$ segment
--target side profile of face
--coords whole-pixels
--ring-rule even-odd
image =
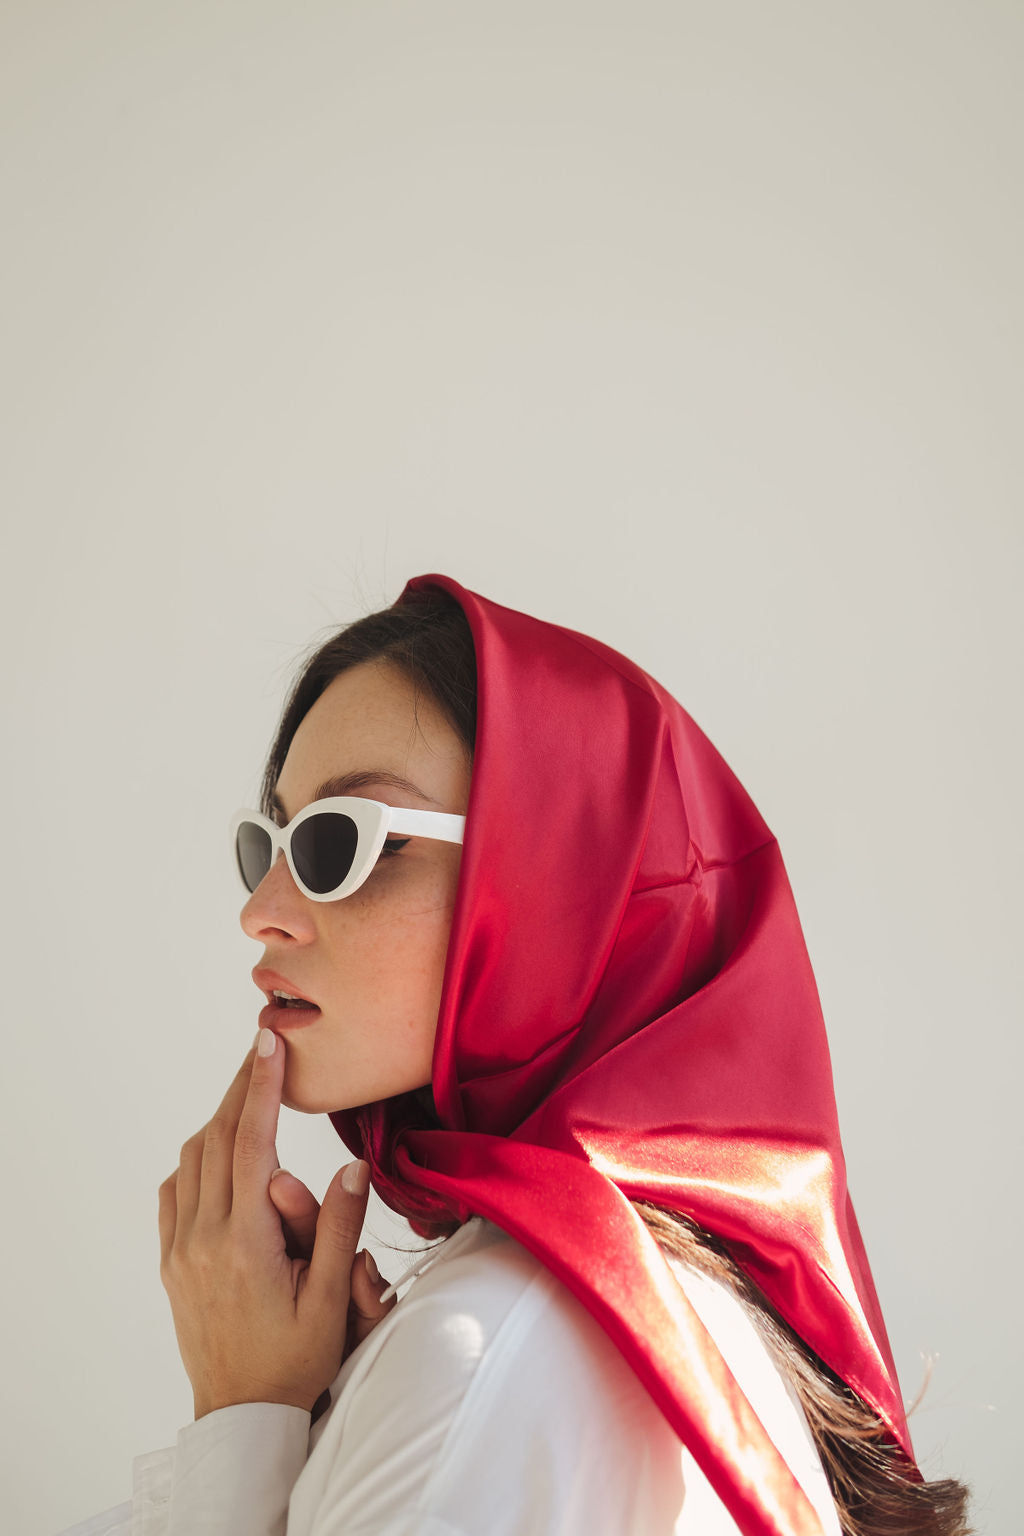
[[[335,902],[313,902],[297,888],[282,852],[240,912],[242,930],[264,948],[258,966],[279,974],[282,988],[312,999],[322,1011],[310,1024],[280,1030],[286,1046],[283,1104],[310,1114],[347,1108],[429,1085],[444,970],[461,859],[462,845],[396,833],[387,838],[398,850],[382,854],[365,883],[351,895]],[[392,663],[374,661],[357,664],[334,679],[304,717],[290,745],[277,785],[281,826],[316,798],[320,786],[345,775],[361,775],[359,786],[334,790],[409,808],[466,815],[471,773],[469,752],[443,712]],[[419,791],[397,789],[385,776],[401,776]]]

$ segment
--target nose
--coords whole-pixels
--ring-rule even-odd
[[[299,941],[309,941],[315,933],[312,909],[314,905],[298,888],[292,876],[283,849],[279,849],[275,862],[243,906],[240,913],[240,924],[246,935],[260,942],[268,933],[285,934]]]

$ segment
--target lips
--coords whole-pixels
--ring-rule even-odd
[[[255,984],[265,995],[270,1006],[284,1014],[293,1012],[299,1014],[306,1011],[300,1008],[285,1005],[273,995],[275,991],[285,992],[293,997],[302,999],[310,1008],[319,1012],[319,1006],[299,985],[282,974],[266,968],[257,967],[251,973]]]
[[[252,973],[253,980],[269,1001],[273,1001],[274,992],[286,992],[291,997],[300,997],[309,1004],[311,1008],[319,1008],[319,1003],[303,988],[278,971],[270,971],[262,966],[256,966]]]
[[[279,1033],[285,1030],[296,1028],[313,1023],[321,1017],[321,1010],[314,1005],[304,1007],[286,1006],[275,1001],[262,1009],[259,1015],[260,1028],[267,1028]]]

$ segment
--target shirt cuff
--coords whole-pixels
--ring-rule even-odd
[[[167,1536],[285,1536],[290,1494],[308,1456],[311,1412],[288,1404],[242,1403],[215,1410],[179,1430],[168,1511]]]
[[[167,1517],[167,1510],[176,1452],[174,1446],[136,1456],[133,1460],[133,1492],[131,1508],[130,1536],[164,1536]]]

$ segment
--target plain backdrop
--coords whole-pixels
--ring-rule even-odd
[[[979,1531],[1016,1531],[1020,1390],[1021,515],[1024,10],[1012,0],[780,3],[217,0],[6,0],[0,7],[4,822],[3,849],[3,1528],[43,1536],[130,1496],[132,1456],[172,1443],[193,1408],[158,1270],[157,1188],[218,1102],[254,1035],[258,1005],[226,832],[232,811],[253,801],[286,688],[309,647],[430,571],[624,650],[674,693],[724,754],[781,842],[828,1021],[851,1186],[908,1400],[932,1377],[911,1425],[925,1474],[969,1479]],[[329,1124],[282,1110],[279,1157],[320,1195],[347,1152]],[[400,1271],[402,1235],[374,1205],[368,1231],[382,1271]]]

